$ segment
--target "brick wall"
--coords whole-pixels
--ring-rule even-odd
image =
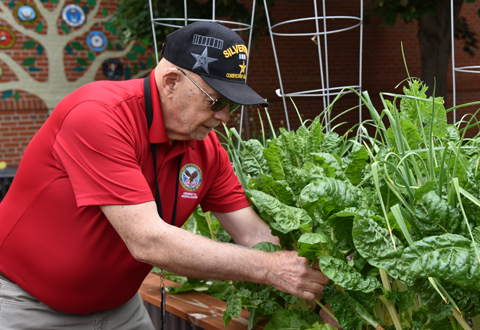
[[[107,58],[118,58],[124,66],[123,79],[142,75],[150,70],[155,62],[153,52],[138,43],[131,49],[119,44],[114,30],[109,28],[100,20],[114,12],[118,1],[93,1],[101,5],[95,16],[90,14],[93,9],[92,1],[82,0],[67,0],[64,5],[79,4],[86,12],[86,22],[96,22],[89,28],[74,38],[74,34],[84,27],[67,26],[60,15],[50,22],[40,15],[38,20],[34,25],[24,26],[13,21],[14,14],[13,7],[19,1],[2,0],[6,15],[0,21],[0,26],[6,26],[13,30],[17,40],[12,48],[0,49],[0,65],[2,69],[0,80],[0,160],[6,161],[8,166],[17,166],[28,143],[47,118],[54,105],[50,106],[44,101],[50,96],[61,98],[80,86],[77,82],[88,74],[88,70],[95,65],[99,66],[85,83],[95,80],[106,79],[102,71],[101,63]],[[92,51],[87,44],[87,34],[94,30],[103,32],[108,39],[108,47],[102,52]],[[56,45],[55,35],[49,39],[40,39],[47,37],[48,24],[55,24],[58,38],[72,36],[62,48]],[[48,52],[52,46],[63,52],[61,60],[49,66]],[[49,0],[44,0],[42,5],[51,12],[58,6]],[[54,75],[63,69],[65,73],[61,76],[68,88],[63,88]],[[4,87],[13,82],[21,82],[20,88]],[[33,91],[32,86],[39,83],[43,86]],[[25,59],[34,59],[33,64],[26,64]],[[31,79],[18,76],[26,73]],[[28,0],[27,3],[34,5],[33,0]],[[29,121],[23,117],[28,116]]]
[[[379,18],[372,18],[369,24],[364,25],[363,38],[362,89],[368,91],[377,109],[381,110],[381,104],[378,96],[379,92],[401,92],[394,87],[407,77],[404,66],[401,51],[401,42],[404,48],[409,71],[412,76],[420,77],[420,55],[416,25],[397,23],[393,28],[385,27]],[[26,144],[46,118],[48,110],[40,99],[19,89],[16,102],[13,96],[9,98],[0,100],[0,160],[6,160],[9,166],[17,166]],[[284,85],[286,92],[291,92],[321,88],[320,66],[316,44],[307,37],[276,37],[275,41]],[[250,50],[250,61],[248,81],[249,85],[270,102],[269,112],[275,127],[286,127],[286,122],[282,99],[275,95],[275,89],[280,88],[269,34],[260,37]],[[358,85],[359,75],[359,28],[340,33],[328,35],[329,77],[330,86]],[[272,10],[272,23],[298,18],[312,17],[313,13],[313,0],[277,0],[277,4]],[[457,77],[457,104],[480,100],[480,74],[459,73]],[[326,13],[330,16],[358,16],[360,11],[360,1],[356,0],[337,1],[333,0],[326,0]],[[310,119],[323,112],[323,101],[321,97],[298,97],[294,100],[303,119]],[[245,118],[243,137],[259,136],[253,132],[261,126],[258,120],[257,107],[249,107]],[[476,16],[480,4],[464,4],[461,15],[466,17],[475,33],[480,36],[480,19]],[[480,54],[471,57],[462,51],[462,42],[456,42],[456,58],[457,66],[480,65]],[[312,32],[316,29],[313,21],[291,24],[277,28],[275,32]],[[333,110],[335,115],[358,105],[358,98],[349,93],[337,102]],[[335,123],[348,122],[337,129],[341,134],[359,121],[359,109],[354,109],[339,119]],[[76,80],[82,74],[72,69],[78,65],[74,58],[88,55],[80,52],[72,56],[65,53],[68,80]],[[329,31],[352,25],[352,20],[336,19],[327,21]],[[289,121],[292,129],[299,125],[299,119],[291,102],[287,101]],[[11,53],[20,63],[25,57],[21,45],[28,39],[19,39]],[[0,58],[0,65],[5,69],[3,79],[16,79],[6,64]],[[451,107],[452,97],[451,69],[449,69],[449,85],[446,105]],[[123,57],[122,60],[133,72],[135,65],[140,62]],[[235,114],[228,125],[238,127],[239,114]],[[115,6],[115,1],[101,2],[112,11]],[[97,26],[110,38],[115,38],[103,26]],[[47,79],[39,72],[34,72],[37,80]],[[75,39],[86,47],[84,35]],[[29,116],[34,123],[24,123],[23,116]],[[94,79],[105,79],[99,69]],[[362,119],[368,118],[367,110],[363,108]],[[472,112],[476,110],[472,107],[459,113]],[[45,58],[39,56],[38,63],[44,63]],[[321,1],[318,1],[318,11],[322,12]],[[265,126],[267,122],[262,108],[261,110]],[[243,0],[248,6],[252,0]],[[324,39],[320,38],[322,47]]]

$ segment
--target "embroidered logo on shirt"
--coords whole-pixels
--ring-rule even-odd
[[[180,182],[183,188],[188,191],[192,192],[197,190],[200,186],[202,182],[202,173],[199,167],[195,164],[189,163],[182,167],[180,174]]]

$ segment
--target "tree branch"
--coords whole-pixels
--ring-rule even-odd
[[[148,74],[153,70],[150,68],[143,70],[140,71],[136,74],[132,76],[132,80],[133,79],[141,78],[147,74]]]
[[[0,52],[0,59],[6,63],[10,69],[14,72],[16,76],[19,81],[15,83],[23,85],[29,84],[35,82],[35,80],[26,72],[22,66],[15,61],[7,54],[3,52]],[[1,83],[0,86],[2,89],[4,88],[2,87],[13,82],[8,83]]]
[[[4,5],[3,1],[0,1],[0,8],[4,14],[7,10],[8,10],[6,6]],[[0,14],[1,16],[1,12]]]
[[[44,15],[47,10],[43,5],[40,0],[33,0],[34,3],[38,11],[41,16],[45,16]]]
[[[120,51],[109,51],[103,52],[99,54],[90,66],[87,71],[81,78],[76,81],[79,82],[83,85],[94,80],[95,75],[103,61],[109,58],[114,57],[122,57],[126,55],[132,48],[135,42],[131,41],[124,50]]]
[[[55,17],[59,17],[62,10],[65,4],[66,0],[60,0],[55,8],[52,12],[54,13]]]
[[[55,7],[54,11],[53,11],[57,17],[60,16],[60,12],[61,13],[63,8],[65,5],[66,0],[60,0],[57,5],[57,7]]]
[[[94,8],[90,11],[89,16],[91,16],[93,18],[95,17],[100,7],[101,1],[102,0],[96,0],[96,2]]]

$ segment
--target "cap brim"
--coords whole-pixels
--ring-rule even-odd
[[[207,76],[201,75],[202,79],[210,86],[226,98],[236,103],[243,105],[260,105],[264,107],[268,107],[269,103],[265,101],[265,100],[246,84],[230,82],[227,82],[223,80],[217,79]]]

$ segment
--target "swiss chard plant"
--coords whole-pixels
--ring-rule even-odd
[[[480,137],[466,137],[467,130],[478,130],[475,115],[466,116],[456,125],[447,125],[447,113],[442,98],[426,97],[427,87],[416,79],[406,79],[402,94],[380,93],[383,109],[377,112],[367,92],[358,95],[370,112],[372,118],[359,124],[354,139],[326,130],[319,117],[291,132],[282,129],[270,139],[243,141],[234,128],[226,131],[227,146],[237,174],[256,211],[281,241],[281,248],[264,242],[254,248],[270,251],[282,249],[295,250],[313,263],[318,261],[322,272],[332,280],[322,294],[334,312],[333,316],[344,330],[377,329],[414,330],[480,329]],[[306,302],[268,286],[242,282],[221,282],[189,280],[181,290],[201,287],[209,293],[228,302],[224,316],[225,326],[246,307],[251,313],[249,325],[250,330],[261,315],[272,318],[266,329],[331,329],[329,325],[324,325],[312,307]],[[230,239],[209,216],[198,212],[190,223],[191,229],[213,238],[219,235],[224,239]],[[240,140],[240,149],[233,143],[234,139]]]

